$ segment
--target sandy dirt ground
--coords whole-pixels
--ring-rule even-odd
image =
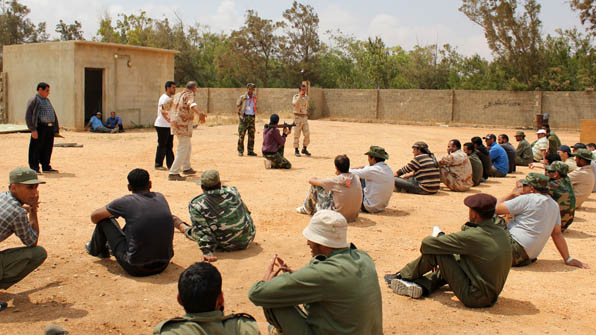
[[[195,177],[183,182],[167,182],[167,172],[153,170],[156,136],[153,128],[117,134],[95,134],[80,132],[64,132],[65,138],[56,141],[82,143],[84,148],[55,148],[51,165],[61,173],[42,175],[40,216],[41,235],[39,243],[47,249],[48,257],[45,263],[21,282],[0,294],[0,300],[7,300],[10,308],[0,313],[0,334],[42,334],[46,325],[52,323],[63,326],[73,334],[150,334],[157,322],[184,313],[176,301],[178,275],[188,266],[199,259],[201,254],[196,245],[177,232],[174,236],[175,255],[165,273],[147,278],[134,278],[124,273],[114,259],[101,260],[87,255],[84,249],[94,227],[89,217],[92,211],[127,193],[126,175],[133,168],[145,168],[150,172],[154,190],[165,195],[174,214],[188,220],[188,202],[201,192]],[[513,139],[514,129],[425,127],[324,121],[310,121],[312,144],[308,147],[314,156],[297,158],[286,147],[286,154],[293,165],[292,170],[264,170],[262,157],[238,157],[236,153],[237,129],[236,125],[201,126],[194,132],[192,162],[195,170],[218,169],[224,184],[237,186],[257,225],[256,241],[246,251],[216,254],[220,258],[215,264],[222,273],[226,312],[248,312],[256,318],[262,332],[266,334],[266,323],[262,312],[247,299],[250,286],[262,278],[267,262],[276,252],[295,269],[308,262],[310,253],[301,232],[309,220],[308,216],[297,214],[294,209],[301,204],[308,190],[307,178],[314,176],[325,177],[334,174],[333,158],[338,154],[348,154],[354,167],[366,164],[364,153],[373,144],[385,147],[390,155],[388,163],[395,171],[412,159],[411,143],[424,139],[439,158],[445,153],[448,140],[456,137],[465,143],[473,136],[483,136],[488,133],[507,133]],[[565,266],[553,243],[549,241],[536,264],[511,270],[505,287],[494,308],[466,309],[446,287],[427,298],[416,300],[394,294],[386,285],[382,284],[384,334],[452,334],[457,333],[596,334],[596,287],[593,280],[596,270],[596,196],[592,195],[565,236],[572,256],[591,264],[594,269],[584,270]],[[518,172],[503,179],[493,179],[465,193],[453,193],[443,187],[438,194],[430,196],[394,194],[387,209],[379,214],[361,214],[359,220],[349,226],[348,237],[357,247],[368,252],[375,261],[380,283],[384,274],[395,271],[419,255],[420,241],[431,232],[432,226],[438,224],[447,232],[458,231],[467,218],[468,209],[462,203],[466,196],[483,191],[501,197],[513,188],[515,181],[529,172],[528,168],[518,168]],[[8,172],[15,167],[26,165],[29,134],[10,134],[0,136],[0,189],[7,190]],[[579,133],[559,131],[563,143],[572,144],[578,141]],[[21,242],[14,236],[0,243],[0,249],[19,246]],[[258,152],[262,144],[262,122],[258,122],[256,139]]]

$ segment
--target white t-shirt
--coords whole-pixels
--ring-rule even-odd
[[[521,195],[504,203],[513,217],[508,224],[508,229],[513,238],[522,246],[531,260],[538,257],[552,233],[555,225],[561,225],[560,213],[558,204],[550,196],[534,193]]]
[[[173,101],[171,97],[164,93],[159,99],[157,113],[157,117],[155,121],[154,126],[159,127],[164,127],[168,128],[171,127],[170,123],[163,117],[162,112],[162,108],[168,111],[171,110],[172,105]]]
[[[350,172],[365,180],[364,197],[363,203],[367,211],[372,213],[384,210],[388,204],[393,193],[394,185],[394,178],[392,169],[384,162],[379,162],[374,165],[365,167],[361,169],[350,169]]]

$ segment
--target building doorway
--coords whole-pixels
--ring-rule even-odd
[[[103,69],[85,68],[85,115],[84,126],[88,123],[90,118],[98,112],[103,112],[102,100],[103,96]]]

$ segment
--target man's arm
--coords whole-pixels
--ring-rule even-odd
[[[551,233],[551,237],[558,251],[562,257],[566,265],[573,266],[580,268],[589,269],[589,266],[576,259],[571,258],[569,255],[568,247],[565,239],[563,235],[561,230],[561,226],[557,224]]]
[[[37,139],[38,137],[37,127],[36,120],[34,120],[33,115],[35,109],[37,105],[37,100],[35,96],[29,100],[27,104],[26,111],[25,119],[27,126],[31,131],[31,135],[33,139]]]
[[[422,254],[430,254],[441,255],[456,254],[463,255],[468,254],[476,249],[466,238],[470,233],[469,231],[463,231],[461,232],[455,233],[438,237],[428,236],[424,238],[421,244],[420,250]]]
[[[95,224],[96,224],[105,219],[113,216],[113,214],[108,211],[106,206],[103,207],[95,210],[91,215],[91,221]]]
[[[37,212],[38,212],[38,207],[36,206],[30,208],[28,218],[32,228],[37,234],[37,238],[34,243],[29,246],[37,246],[39,238],[40,231]]]
[[[497,205],[496,203],[495,213],[498,215],[512,215],[512,214],[509,209],[505,204],[506,201],[511,200],[515,198],[520,195],[521,191],[521,185],[516,185],[516,187],[508,194],[504,196],[497,199]]]
[[[320,178],[319,178],[314,177],[310,178],[308,182],[312,185],[314,186],[318,186],[323,187],[323,183],[322,183]]]

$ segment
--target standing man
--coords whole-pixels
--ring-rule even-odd
[[[310,134],[308,120],[308,97],[306,93],[307,89],[306,85],[302,84],[299,88],[299,93],[294,96],[292,102],[294,111],[295,121],[296,127],[294,135],[294,141],[295,155],[298,157],[302,156],[299,151],[299,142],[300,134],[302,131],[304,135],[303,142],[303,148],[301,152],[307,156],[311,156],[310,152],[308,152],[307,147],[310,142]]]
[[[47,256],[45,249],[37,245],[39,237],[38,209],[39,197],[38,184],[46,183],[38,180],[36,172],[27,168],[16,168],[9,173],[9,191],[0,193],[0,243],[14,233],[21,240],[25,247],[7,249],[0,251],[0,289],[7,289],[22,279],[42,264]],[[0,310],[6,308],[6,302],[0,302]]]
[[[515,161],[516,165],[523,166],[527,166],[533,162],[533,157],[532,148],[529,142],[525,138],[525,133],[522,131],[517,131],[515,135],[516,140],[518,143],[516,150],[516,157]]]
[[[28,157],[29,163],[29,167],[36,172],[40,172],[39,164],[44,172],[59,172],[52,168],[50,164],[54,141],[54,136],[59,133],[59,128],[57,116],[53,107],[48,97],[50,93],[50,85],[41,81],[37,86],[37,94],[28,101],[25,116],[27,127],[31,130],[31,134]]]
[[[492,166],[489,172],[489,176],[494,177],[505,177],[509,170],[509,166],[508,157],[506,152],[496,141],[496,136],[493,134],[489,134],[484,137],[486,144],[489,149],[489,153],[492,161]]]
[[[116,116],[116,114],[113,110],[110,114],[110,117],[106,120],[105,125],[108,129],[115,130],[117,129],[118,132],[124,132],[123,126],[122,123],[122,119],[118,116]]]
[[[238,110],[239,119],[238,132],[239,138],[237,147],[239,156],[243,156],[244,148],[244,138],[247,131],[248,131],[247,156],[258,156],[254,151],[255,123],[255,119],[257,110],[256,101],[256,96],[254,95],[255,83],[247,83],[247,92],[239,97],[236,103],[236,106]]]
[[[176,84],[172,81],[167,81],[165,84],[165,93],[163,93],[159,99],[158,104],[157,117],[154,124],[158,138],[158,145],[156,150],[155,163],[155,169],[160,170],[167,170],[163,166],[164,157],[166,160],[167,169],[170,169],[174,161],[173,144],[173,134],[171,134],[170,113],[173,103],[172,97],[176,91]]]
[[[447,151],[448,155],[442,157],[438,163],[439,164],[440,176],[441,181],[452,191],[468,191],[473,185],[473,170],[468,155],[461,150],[461,144],[459,140],[453,139],[448,144]]]
[[[168,175],[168,180],[173,181],[182,181],[187,178],[180,175],[180,171],[187,175],[195,174],[196,172],[191,166],[190,158],[192,149],[191,144],[191,139],[193,131],[193,122],[195,113],[199,115],[199,123],[205,123],[206,119],[206,114],[200,112],[195,101],[195,94],[198,88],[197,82],[193,81],[189,81],[183,91],[175,95],[173,99],[173,114],[171,117],[171,133],[177,136],[178,140],[177,153]]]
[[[511,173],[516,171],[516,150],[510,142],[509,144],[509,139],[508,135],[504,134],[500,134],[497,139],[497,143],[506,151],[509,165],[508,173]]]

